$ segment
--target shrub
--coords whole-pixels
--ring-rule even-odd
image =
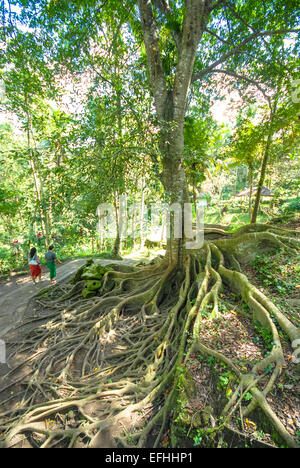
[[[287,205],[284,209],[284,211],[285,213],[289,213],[300,212],[300,197],[298,197],[293,199],[287,204]]]

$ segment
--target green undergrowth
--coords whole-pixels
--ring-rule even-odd
[[[286,254],[283,250],[275,253],[271,253],[267,255],[257,255],[247,269],[247,274],[251,274],[251,281],[256,284],[270,296],[276,305],[284,311],[295,325],[299,327],[300,289],[300,260],[299,255]]]
[[[92,297],[98,294],[102,286],[103,281],[103,277],[106,273],[110,271],[115,271],[112,267],[108,266],[104,266],[99,264],[95,264],[92,259],[89,259],[86,264],[81,267],[76,273],[70,281],[74,285],[80,282],[80,281],[84,281],[84,285],[82,290],[82,294],[83,298],[87,298]]]

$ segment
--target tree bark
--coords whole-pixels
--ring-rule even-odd
[[[279,95],[280,95],[282,81],[282,77],[279,77],[276,93],[274,99],[274,104],[272,109],[271,101],[269,105],[270,107],[270,115],[268,129],[267,140],[265,148],[263,160],[261,170],[260,179],[258,185],[254,209],[253,210],[251,222],[252,224],[256,223],[259,207],[262,189],[266,175],[266,171],[270,155],[270,151],[272,143],[274,131],[273,125],[274,121],[274,117],[276,113]]]
[[[252,209],[252,202],[253,184],[253,169],[251,168],[250,167],[249,174],[250,191],[249,196],[249,217],[251,221]]]
[[[120,254],[121,242],[121,238],[119,224],[119,211],[118,198],[118,194],[116,191],[114,194],[115,219],[116,225],[116,236],[113,249],[113,253],[114,255],[118,255]]]
[[[45,244],[48,249],[49,245],[49,241],[50,241],[48,220],[47,213],[43,206],[43,192],[42,183],[39,178],[36,166],[31,140],[31,135],[33,135],[32,122],[29,103],[27,94],[25,92],[25,98],[27,121],[27,141],[29,156],[29,160],[30,166],[32,170],[35,186],[36,194],[38,209],[40,214],[41,220],[41,226],[43,235],[45,239]]]
[[[145,204],[145,186],[146,188],[145,180],[145,176],[143,176],[142,179],[141,201],[140,218],[140,246],[141,250],[143,250],[145,245],[145,241],[144,224]]]
[[[45,239],[45,244],[48,249],[49,245],[49,228],[48,223],[47,214],[43,208],[42,203],[43,205],[42,186],[41,182],[39,179],[38,175],[31,145],[30,134],[30,129],[28,128],[27,136],[28,140],[28,148],[30,155],[30,166],[32,170],[35,185],[36,195],[38,206],[39,211],[41,219],[41,226],[43,235]],[[29,121],[28,124],[29,126]]]
[[[183,212],[184,203],[190,202],[185,174],[183,156],[184,142],[184,121],[197,47],[208,20],[212,2],[208,0],[186,0],[185,15],[181,32],[176,36],[176,42],[178,57],[173,86],[167,83],[163,67],[159,44],[158,26],[152,8],[152,3],[148,0],[138,0],[139,8],[148,64],[150,81],[153,93],[155,106],[160,128],[160,152],[162,160],[162,180],[167,200],[169,204],[179,203]],[[181,264],[184,256],[184,226],[181,222],[181,238],[174,238],[175,228],[172,215],[171,218],[170,234],[167,240],[167,254],[170,262]]]
[[[133,208],[129,211],[131,211],[131,247],[134,251],[135,249],[135,226],[136,216],[135,207],[133,204]]]

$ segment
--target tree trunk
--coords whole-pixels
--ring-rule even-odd
[[[132,248],[134,251],[135,247],[135,209],[134,207],[132,211],[131,228],[132,244]]]
[[[175,263],[182,264],[184,256],[184,204],[189,202],[188,190],[183,163],[183,125],[178,125],[178,130],[177,135],[167,135],[168,152],[165,152],[165,157],[163,161],[163,166],[162,179],[168,203],[170,207],[169,227],[167,241],[167,255],[171,263]],[[176,216],[176,209],[180,210],[179,215],[179,220]],[[166,145],[163,140],[162,146]],[[174,212],[171,207],[175,208]]]
[[[49,230],[48,226],[47,215],[44,210],[42,206],[43,201],[41,184],[40,183],[37,172],[34,159],[30,158],[30,164],[32,171],[34,179],[36,192],[36,195],[38,206],[39,211],[41,219],[41,226],[43,235],[45,238],[45,244],[48,249],[49,243]]]
[[[125,197],[123,203],[124,203],[123,212],[123,221],[124,225],[122,225],[122,231],[121,236],[123,240],[123,245],[121,246],[121,250],[129,248],[128,247],[128,216],[127,201],[127,197]]]
[[[31,142],[32,126],[30,112],[28,106],[27,117],[27,140],[28,148],[30,159],[30,166],[32,170],[35,186],[38,209],[40,214],[41,220],[41,226],[43,235],[45,239],[45,244],[47,249],[49,246],[49,228],[48,224],[47,213],[43,206],[43,193],[42,184],[39,178],[34,157],[34,154]],[[27,98],[25,95],[25,99],[27,103]]]
[[[249,171],[249,181],[250,185],[249,202],[249,218],[251,221],[252,209],[252,202],[253,184],[253,172],[252,167]]]
[[[145,204],[145,176],[143,176],[142,179],[141,201],[140,218],[140,249],[142,250],[144,249],[145,241],[144,224]]]
[[[160,127],[160,154],[162,158],[162,181],[165,191],[167,202],[171,205],[175,203],[180,205],[182,215],[184,206],[189,200],[183,161],[184,135],[183,131],[188,95],[190,88],[195,58],[198,44],[207,23],[212,2],[208,1],[190,0],[185,1],[185,15],[181,31],[173,34],[177,49],[177,64],[172,88],[168,81],[165,73],[161,54],[158,33],[158,25],[152,9],[152,2],[145,0],[138,0],[140,14],[149,71],[149,76],[154,98],[156,112]],[[169,262],[176,263],[181,267],[184,256],[184,230],[183,221],[181,225],[181,236],[175,237],[175,233],[174,216],[170,215],[170,234],[167,240],[167,255]]]
[[[267,140],[265,148],[263,160],[261,169],[261,173],[256,196],[255,205],[253,211],[251,222],[252,224],[256,223],[259,207],[262,189],[265,179],[267,166],[268,164],[273,137],[274,130],[273,125],[274,116],[276,113],[279,95],[280,95],[281,87],[282,77],[280,77],[278,82],[277,91],[275,95],[273,109],[270,103],[270,115],[268,129]]]
[[[266,171],[270,153],[270,149],[272,141],[272,137],[271,122],[270,123],[269,130],[266,145],[262,164],[260,177],[257,190],[254,208],[253,211],[251,221],[252,224],[255,224],[257,220],[257,217],[260,203],[261,195],[262,190],[266,174]]]
[[[118,255],[120,254],[121,242],[121,238],[119,224],[119,211],[118,198],[118,194],[116,191],[114,194],[115,219],[116,225],[116,236],[113,249],[113,253],[114,255]]]
[[[99,222],[99,229],[98,240],[98,244],[97,248],[100,253],[102,250],[103,242],[102,235],[103,237],[102,226]]]

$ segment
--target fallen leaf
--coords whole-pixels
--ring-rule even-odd
[[[245,422],[248,429],[251,429],[251,425],[253,428],[253,430],[256,430],[256,426],[257,428],[256,424],[247,418],[246,418]]]

